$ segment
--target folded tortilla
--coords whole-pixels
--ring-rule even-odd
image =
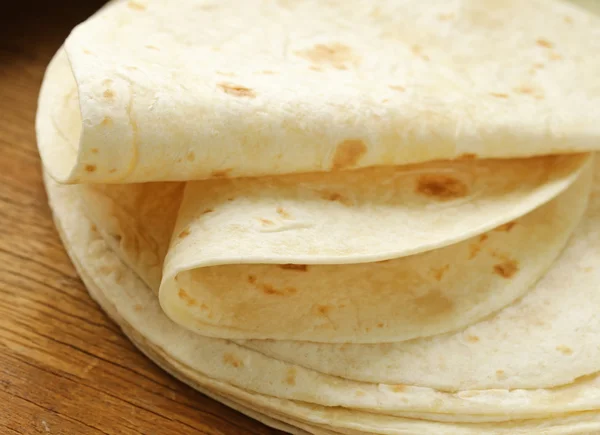
[[[318,433],[321,428],[341,433],[358,433],[403,434],[407,433],[482,434],[536,433],[542,430],[550,434],[592,433],[599,428],[599,390],[598,367],[590,367],[587,376],[578,372],[567,352],[559,349],[566,361],[560,368],[576,378],[574,382],[552,388],[460,390],[449,393],[417,385],[388,385],[354,381],[326,374],[276,359],[224,340],[208,338],[189,332],[170,321],[161,310],[154,294],[111,250],[87,218],[77,189],[69,186],[59,186],[47,178],[48,191],[59,229],[68,248],[91,292],[98,292],[105,308],[135,340],[146,351],[188,382],[241,402],[252,410],[299,424]],[[600,183],[597,179],[591,198],[592,202],[583,221],[567,249],[555,265],[556,273],[541,281],[531,294],[542,290],[537,306],[544,306],[544,288],[558,298],[564,292],[578,301],[593,301],[598,279],[598,268],[586,272],[590,264],[596,264],[600,255],[598,239],[600,232],[598,225]],[[572,341],[583,341],[582,349],[595,347],[598,329],[574,323],[572,306],[557,302],[556,316],[546,320],[573,334]],[[512,356],[527,359],[532,347],[537,345],[535,329],[545,325],[533,322],[521,334],[530,334],[530,348]],[[507,330],[499,339],[507,344],[522,340]],[[492,358],[495,346],[491,345],[481,350]],[[478,419],[477,423],[460,423],[461,419]],[[589,362],[597,364],[598,358],[589,355]],[[579,343],[567,342],[560,344],[576,347]],[[268,383],[262,374],[269,373]],[[474,345],[466,339],[464,346]],[[561,343],[566,337],[555,338]]]
[[[518,157],[597,150],[600,143],[600,66],[595,57],[600,50],[600,21],[576,6],[556,1],[432,0],[339,1],[299,0],[198,1],[137,0],[113,2],[74,30],[49,67],[40,93],[37,132],[43,164],[54,178],[63,182],[120,183],[270,175],[300,172],[331,171],[380,165],[400,165],[441,159]]]

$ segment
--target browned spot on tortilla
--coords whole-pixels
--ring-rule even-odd
[[[287,219],[291,218],[291,214],[281,207],[277,207],[276,210],[276,211],[282,218]]]
[[[480,341],[480,338],[478,336],[472,335],[467,335],[466,339],[467,339],[468,342],[475,343]]]
[[[573,22],[573,19],[571,17],[567,16],[565,16],[564,19],[565,23],[570,24],[574,23]]]
[[[186,155],[186,159],[189,161],[192,162],[194,161],[196,157],[194,152],[192,151],[191,151]]]
[[[366,395],[366,393],[364,391],[358,390],[355,392],[355,396],[358,397],[362,397]]]
[[[333,158],[332,169],[335,170],[350,168],[356,165],[362,156],[367,152],[367,148],[365,144],[362,140],[352,139],[344,141],[337,145]]]
[[[441,281],[446,271],[449,270],[450,265],[448,264],[438,268],[436,268],[432,269],[432,273],[435,280],[436,279],[437,281]]]
[[[453,302],[442,294],[439,290],[433,289],[426,294],[414,300],[414,303],[421,315],[425,317],[432,316],[438,316],[452,311],[453,307]]]
[[[206,214],[214,212],[214,209],[210,208],[205,209],[202,213],[203,215]]]
[[[402,92],[406,91],[405,90],[405,88],[403,86],[395,85],[389,85],[389,87],[390,89]]]
[[[505,378],[505,374],[504,370],[498,369],[500,370],[496,370],[496,374],[497,378],[501,379]]]
[[[83,53],[89,55],[93,53],[91,51],[87,49],[83,49]]]
[[[146,10],[146,6],[142,4],[138,3],[134,1],[129,1],[128,3],[128,7],[131,9],[135,10],[142,11]]]
[[[264,225],[274,225],[274,222],[271,220],[263,218],[259,218],[259,221]]]
[[[116,169],[113,169],[109,170],[109,173],[115,173],[116,171]]]
[[[143,310],[143,306],[139,304],[135,304],[137,305],[134,305],[134,310],[137,312],[141,312]]]
[[[314,66],[310,66],[309,69],[313,71],[320,72],[324,71],[322,70],[324,69]]]
[[[519,270],[518,264],[515,260],[511,259],[507,259],[501,263],[494,265],[493,269],[495,273],[504,278],[510,278],[516,274]]]
[[[92,164],[89,164],[85,165],[85,171],[90,172],[95,172],[97,168],[96,165]]]
[[[204,303],[203,302],[200,306],[201,310],[208,310],[208,306]]]
[[[544,64],[542,63],[534,63],[532,66],[533,68],[538,69],[542,69],[544,68]]]
[[[585,272],[592,272],[594,269],[591,267],[586,267],[582,270]]]
[[[248,278],[248,282],[252,284],[254,284],[255,283],[257,279],[256,276],[252,275],[249,275]]]
[[[103,92],[103,96],[108,99],[110,99],[114,98],[115,95],[113,91],[109,89],[108,89]]]
[[[287,370],[287,372],[285,380],[286,384],[292,386],[296,385],[296,369],[292,367]]]
[[[185,229],[179,233],[178,237],[181,239],[185,238],[190,235],[190,230],[191,229],[187,228]]]
[[[406,391],[406,385],[401,384],[397,384],[391,386],[392,391],[395,392],[400,393]]]
[[[231,353],[225,353],[223,357],[223,362],[236,368],[239,368],[244,366],[243,362],[233,354]]]
[[[569,355],[573,354],[573,350],[569,347],[565,345],[560,345],[556,347],[556,351],[557,350],[565,355]]]
[[[91,148],[91,152],[94,154],[97,154],[99,150],[97,149],[99,148]]]
[[[181,300],[185,302],[187,306],[192,306],[197,305],[197,304],[196,300],[189,295],[184,289],[180,288],[178,292],[178,295]]]
[[[514,90],[519,93],[529,95],[534,93],[534,89],[528,86],[523,86],[519,87],[514,89]]]
[[[383,328],[384,327],[384,323],[382,322],[378,322],[376,326],[379,328]]]
[[[473,153],[463,153],[456,158],[456,160],[473,160],[477,158],[477,154]]]
[[[317,312],[322,315],[328,315],[332,307],[328,305],[317,305],[316,308]]]
[[[340,203],[347,206],[352,206],[353,202],[349,199],[339,193],[335,192],[322,192],[322,193],[321,197],[326,200]]]
[[[499,93],[493,92],[489,94],[494,97],[499,98],[507,99],[509,96],[508,94],[504,93]]]
[[[411,48],[412,53],[417,56],[426,61],[428,61],[431,59],[427,55],[423,53],[423,50],[421,46],[417,45],[413,45]]]
[[[159,51],[161,50],[157,47],[153,45],[145,45],[145,48],[151,49],[152,50]]]
[[[211,172],[210,176],[213,178],[226,178],[228,177],[230,172],[234,169],[230,168],[227,168],[229,169],[217,170],[215,170]]]
[[[112,118],[111,118],[107,116],[102,120],[101,125],[105,126],[109,126],[113,124]]]
[[[536,44],[541,47],[546,48],[553,48],[554,46],[554,44],[549,41],[541,38],[536,40]]]
[[[261,287],[265,294],[283,296],[288,295],[294,294],[298,291],[295,288],[291,287],[287,287],[281,290],[274,287],[270,284],[265,283],[261,285]]]
[[[561,60],[563,56],[555,52],[551,52],[549,56],[549,59],[552,60]]]
[[[275,71],[267,70],[261,72],[264,74],[267,75],[271,75],[278,74]]]
[[[455,14],[453,13],[447,13],[445,14],[438,14],[438,19],[441,21],[447,21],[452,20],[455,16]]]
[[[347,62],[354,62],[358,59],[353,53],[350,47],[339,43],[333,43],[328,45],[322,44],[316,44],[313,48],[301,51],[296,51],[295,54],[306,59],[319,66],[330,66],[339,69],[347,69]]]
[[[244,86],[235,84],[227,83],[221,83],[217,85],[226,93],[233,96],[240,97],[254,98],[256,96],[255,92],[251,89]]]
[[[94,232],[97,231],[97,226],[94,224],[92,224],[90,228],[92,229],[90,230]]]
[[[441,174],[424,174],[419,177],[416,187],[416,192],[428,196],[441,200],[450,200],[466,196],[469,191],[468,186],[462,181],[449,175]]]
[[[510,232],[512,229],[517,223],[516,221],[512,221],[501,225],[494,229],[494,231],[503,232]]]
[[[479,238],[479,242],[482,243],[486,241],[489,237],[487,234],[481,234]]]
[[[281,268],[281,269],[298,271],[305,272],[308,270],[308,266],[305,264],[281,264],[277,266]]]

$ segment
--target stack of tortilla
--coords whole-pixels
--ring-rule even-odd
[[[214,398],[269,425],[296,434],[600,434],[600,162],[594,163],[593,151],[600,149],[600,19],[576,5],[550,0],[177,0],[136,0],[111,3],[74,30],[49,65],[40,94],[36,128],[48,194],[59,233],[90,294],[143,352],[170,373]]]

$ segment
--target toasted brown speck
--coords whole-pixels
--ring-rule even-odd
[[[501,93],[491,92],[490,95],[497,98],[507,99],[509,96],[509,95],[505,93]]]
[[[477,158],[477,154],[473,153],[463,153],[456,158],[456,160],[473,160]]]
[[[460,180],[451,176],[442,174],[424,174],[419,177],[416,187],[416,192],[428,196],[441,200],[450,200],[466,196],[469,191],[468,186]]]
[[[324,71],[323,70],[322,68],[314,66],[310,66],[309,69],[313,71],[320,72]]]
[[[441,281],[446,271],[449,270],[449,264],[448,264],[439,268],[433,269],[432,270],[432,274],[435,280],[436,279],[437,281]]]
[[[296,385],[296,369],[292,367],[287,370],[286,378],[285,381],[288,385],[292,386]]]
[[[102,120],[101,125],[105,126],[109,126],[113,124],[112,118],[111,118],[107,116]]]
[[[357,59],[350,47],[339,43],[328,44],[330,45],[318,44],[313,47],[314,48],[295,52],[295,54],[306,59],[319,66],[330,66],[339,69],[346,69],[347,67],[346,63],[351,62],[355,62]]]
[[[263,284],[260,288],[262,289],[265,294],[272,295],[276,295],[281,296],[294,294],[298,291],[296,289],[291,287],[287,287],[283,289],[277,289],[273,286],[270,284]]]
[[[193,162],[194,161],[196,157],[194,152],[192,151],[191,151],[186,155],[186,159],[191,162]]]
[[[197,304],[196,300],[189,295],[184,289],[180,288],[178,292],[178,295],[181,300],[185,302],[187,306],[193,306]]]
[[[377,328],[382,328],[384,327],[384,323],[380,322],[376,324]]]
[[[574,23],[573,22],[573,19],[571,17],[567,16],[565,16],[564,19],[565,23],[570,24]]]
[[[161,50],[157,47],[153,45],[145,45],[145,48],[151,49],[152,50],[159,51]]]
[[[143,310],[143,306],[139,304],[135,304],[137,305],[134,305],[134,310],[137,312],[141,312]]]
[[[92,224],[90,228],[92,230],[90,231],[96,232],[97,230],[97,226],[94,224]]]
[[[506,223],[497,227],[494,231],[503,232],[510,232],[512,229],[517,223],[516,221],[512,221],[507,223]]]
[[[85,171],[90,172],[95,172],[97,168],[96,165],[92,164],[89,164],[85,165]]]
[[[277,266],[281,268],[281,269],[305,272],[308,270],[308,266],[305,264],[281,264]]]
[[[275,71],[267,70],[261,72],[264,74],[267,75],[271,75],[278,74]]]
[[[414,300],[414,303],[421,316],[438,316],[452,311],[454,305],[452,301],[443,295],[439,290],[434,289],[426,294]]]
[[[467,341],[473,343],[479,342],[480,340],[481,339],[477,336],[473,335],[468,335],[466,338]]]
[[[395,85],[389,85],[389,88],[396,91],[403,92],[405,91],[405,88],[403,86]]]
[[[363,391],[359,390],[357,390],[355,394],[356,397],[362,397],[366,395],[367,394]]]
[[[396,384],[391,387],[392,391],[395,392],[400,393],[406,391],[406,386],[402,384]]]
[[[277,207],[276,210],[277,214],[279,214],[282,218],[287,219],[291,218],[291,214],[281,207]]]
[[[269,225],[267,226],[274,225],[274,222],[272,220],[263,218],[259,218],[259,221],[264,225]]]
[[[221,83],[217,85],[226,93],[233,96],[240,97],[254,98],[256,96],[255,92],[251,89],[241,85],[232,84],[228,83]]]
[[[422,47],[418,45],[413,45],[411,49],[414,55],[415,55],[426,61],[429,61],[429,56],[423,53]]]
[[[353,202],[349,199],[341,194],[336,192],[322,192],[322,193],[321,197],[326,200],[334,202],[338,202],[344,205],[348,206],[352,206]]]
[[[83,53],[89,55],[93,53],[91,51],[87,49],[83,49]]]
[[[210,208],[206,208],[208,209],[203,210],[202,214],[204,214],[202,215],[210,213],[214,212],[214,209]]]
[[[229,169],[217,170],[211,172],[211,177],[214,178],[227,178],[232,170],[231,168],[227,168]]]
[[[554,44],[547,40],[541,38],[536,40],[536,44],[541,47],[546,48],[553,48],[554,46]]]
[[[185,229],[179,233],[178,237],[181,239],[185,238],[190,235],[190,230],[191,229],[187,228]]]
[[[331,309],[331,307],[327,305],[317,305],[317,307],[316,308],[318,313],[322,315],[327,315]]]
[[[146,6],[137,2],[133,1],[129,1],[128,3],[128,7],[131,9],[139,11],[143,11],[146,10]]]
[[[93,154],[97,154],[99,150],[97,149],[99,148],[91,148],[91,150],[90,150]]]
[[[517,273],[519,269],[518,264],[515,260],[509,259],[501,263],[494,265],[493,269],[495,273],[504,278],[510,278]]]
[[[109,173],[115,173],[116,171],[116,169],[113,169],[109,170]]]
[[[115,95],[113,91],[109,89],[108,89],[103,92],[103,96],[108,99],[110,99],[114,98]]]
[[[534,89],[528,86],[520,86],[522,87],[515,88],[514,91],[522,94],[526,94],[529,95],[534,93]]]
[[[569,355],[573,354],[573,350],[569,347],[565,345],[560,345],[556,347],[556,351],[557,350],[565,355]]]
[[[496,377],[499,379],[505,379],[506,377],[505,373],[504,371],[499,369],[500,370],[496,370]]]
[[[225,353],[223,357],[223,362],[236,368],[244,367],[242,366],[244,365],[242,361],[243,360],[241,360],[231,353]]]
[[[254,284],[255,283],[257,279],[256,276],[252,275],[249,275],[248,278],[248,282],[252,284]]]
[[[555,52],[551,52],[549,56],[549,59],[552,60],[561,60],[562,58],[563,57],[559,54]]]
[[[333,157],[332,169],[335,170],[350,168],[356,165],[362,156],[367,152],[367,148],[365,144],[362,140],[350,139],[342,142],[337,146]]]

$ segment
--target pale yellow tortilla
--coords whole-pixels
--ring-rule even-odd
[[[115,2],[75,29],[48,69],[40,94],[37,128],[41,155],[48,172],[59,181],[109,183],[197,179],[336,170],[379,165],[395,165],[463,157],[502,158],[596,150],[599,146],[600,68],[600,27],[598,19],[574,6],[552,0],[464,0],[460,1],[416,0],[347,1],[297,0],[284,1],[140,0]],[[68,122],[73,128],[61,136],[54,133]]]

